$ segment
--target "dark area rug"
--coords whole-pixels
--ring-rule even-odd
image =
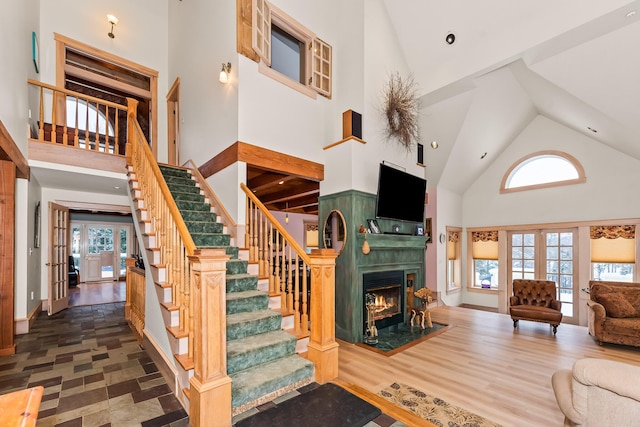
[[[386,356],[390,356],[446,331],[449,327],[449,325],[432,322],[433,327],[423,329],[419,326],[412,326],[401,324],[388,328],[379,331],[378,338],[378,343],[374,345],[370,345],[362,343],[357,343],[358,346],[375,351]]]
[[[337,427],[361,427],[381,415],[381,410],[333,383],[327,383],[293,398],[284,401],[272,407],[237,422],[234,427],[324,427],[328,426]]]

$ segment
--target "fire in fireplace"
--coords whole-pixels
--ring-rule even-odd
[[[403,296],[405,295],[404,288],[403,271],[383,271],[385,272],[365,273],[363,276],[363,291],[364,301],[363,305],[364,313],[363,319],[365,320],[363,332],[366,332],[368,315],[366,301],[373,301],[372,308],[376,329],[380,329],[404,322],[403,310],[404,304]]]

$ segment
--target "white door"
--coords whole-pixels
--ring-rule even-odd
[[[68,208],[49,201],[49,264],[48,262],[49,271],[48,315],[54,314],[68,307],[68,271],[69,217]]]
[[[106,260],[106,256],[101,255],[104,252],[111,252],[111,258],[113,259],[114,243],[114,227],[102,225],[90,225],[86,227],[87,233],[87,248],[85,256],[85,263],[86,275],[83,280],[88,282],[92,281],[111,280],[114,278],[113,271],[113,260],[110,263]],[[111,274],[106,277],[104,272],[108,272],[109,267],[103,268],[103,256],[106,263],[111,265]]]

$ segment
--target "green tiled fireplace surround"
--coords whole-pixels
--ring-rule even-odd
[[[331,210],[341,210],[346,222],[346,242],[343,253],[336,259],[336,337],[351,343],[362,342],[364,321],[363,317],[363,273],[397,270],[403,271],[404,283],[405,288],[407,275],[413,275],[415,290],[424,287],[425,269],[425,240],[424,236],[380,234],[367,234],[367,240],[371,249],[369,254],[364,255],[361,250],[365,238],[359,231],[360,225],[366,225],[367,218],[375,218],[375,195],[355,190],[346,191],[319,197],[319,230],[322,234],[325,220]],[[416,223],[378,219],[381,231],[391,231],[393,224],[400,225],[400,232],[413,233]],[[407,307],[407,300],[403,305]],[[405,309],[405,322],[407,317]],[[406,300],[406,293],[403,296]]]

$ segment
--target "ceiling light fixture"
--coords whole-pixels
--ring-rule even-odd
[[[111,25],[111,28],[109,32],[108,31],[108,35],[111,39],[115,38],[114,31],[113,33],[114,27],[114,26],[118,24],[119,20],[113,15],[108,14],[107,17],[108,21]]]
[[[228,83],[229,79],[229,75],[231,70],[231,66],[230,62],[226,63],[226,64],[222,63],[222,68],[219,75],[219,79],[220,83],[224,84]]]
[[[454,44],[456,38],[455,34],[451,33],[448,33],[445,38],[446,43],[450,45]]]
[[[437,149],[439,146],[438,142],[434,140],[430,144],[433,149]]]

